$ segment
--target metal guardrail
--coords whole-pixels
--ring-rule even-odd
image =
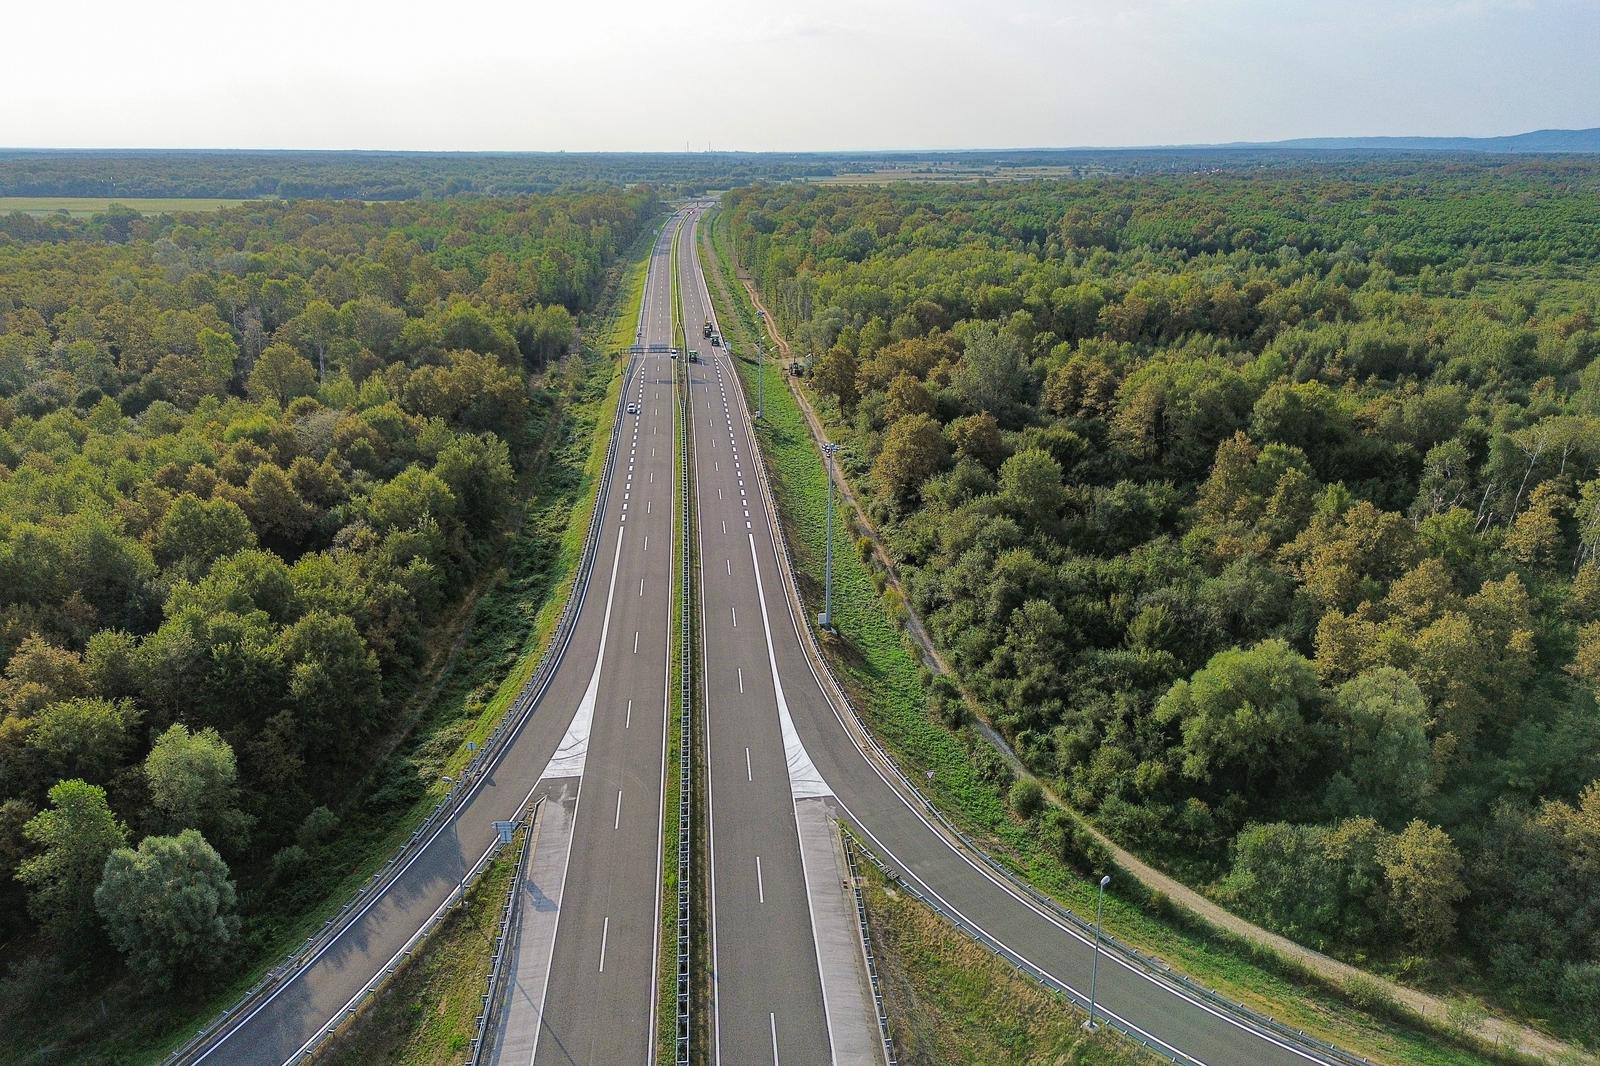
[[[462,807],[502,755],[533,710],[566,650],[587,589],[609,491],[627,392],[634,370],[632,358],[625,370],[590,519],[577,566],[549,645],[510,707],[462,773],[404,845],[325,924],[234,1003],[163,1060],[163,1066],[189,1064],[220,1040],[225,1039],[257,1003],[264,1000],[306,968],[327,944],[338,938],[359,916],[361,904],[386,890],[406,864],[427,845],[434,831]],[[391,963],[376,975],[381,978],[394,970]]]
[[[677,459],[680,463],[680,524],[682,543],[680,579],[680,736],[677,909],[677,962],[675,1056],[676,1066],[688,1066],[690,1054],[691,1005],[690,946],[692,927],[690,880],[691,875],[692,753],[692,652],[691,625],[692,605],[691,468],[689,443],[691,435],[687,370],[682,370],[678,400],[684,444]]]
[[[854,841],[847,833],[841,833],[842,844],[846,859],[857,913],[859,935],[862,946],[887,1066],[899,1066],[888,1020],[887,1011],[872,945],[864,897],[860,884],[860,876],[855,857]]]
[[[862,718],[818,643],[793,576],[800,567],[780,521],[764,454],[758,446],[755,463],[756,477],[772,519],[768,524],[786,561],[785,587],[801,617],[807,658],[824,672],[856,739],[863,744],[869,757],[897,781],[896,790],[908,797],[966,852],[1039,907],[1088,936],[1093,936],[1095,926],[1024,880],[958,827],[905,775]],[[1102,933],[1102,949],[1165,985],[1189,995],[1278,1038],[1293,1043],[1331,1063],[1343,1066],[1376,1066],[1372,1062],[1286,1024],[1199,983],[1160,960]],[[936,900],[925,898],[909,885],[903,885],[964,932],[1039,981],[1073,998],[1080,998],[1062,982],[1017,956],[1014,952]],[[1148,1041],[1110,1017],[1107,1021],[1136,1041],[1151,1047]],[[1158,1047],[1152,1050],[1173,1061],[1185,1061]],[[740,314],[746,328],[756,328]],[[879,864],[870,849],[861,848]]]
[[[418,950],[422,949],[430,935],[442,924],[453,907],[444,907],[435,913],[411,938],[402,954],[372,977],[352,1001],[322,1029],[313,1042],[301,1049],[296,1058],[307,1063],[321,1053]],[[482,863],[461,882],[457,906],[464,905],[466,895],[487,872],[495,856],[504,846],[496,841]],[[478,1031],[468,1062],[469,1066],[477,1066],[483,1019],[480,1015]],[[503,938],[497,938],[491,981],[498,970],[503,949]],[[537,812],[543,801],[542,797],[534,801],[528,811]],[[518,866],[523,862],[523,855],[519,854]],[[526,850],[526,835],[523,846]]]
[[[538,821],[545,798],[541,796],[535,802],[528,814],[512,878],[508,888],[495,943],[482,1009],[475,1022],[475,1031],[466,1066],[479,1066],[490,1047],[488,1030],[500,1007],[500,987],[504,974],[507,956],[514,950],[520,934],[522,908],[517,905],[522,884],[525,879],[527,861],[532,851]]]

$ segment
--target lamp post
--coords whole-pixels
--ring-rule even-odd
[[[757,346],[758,386],[758,401],[756,415],[757,420],[763,418],[764,410],[764,345],[758,341]]]
[[[1082,1028],[1091,1032],[1096,1029],[1095,1019],[1098,965],[1101,949],[1103,906],[1105,888],[1112,878],[1107,874],[1100,879],[1096,921],[1094,954],[1092,966],[1091,989],[1088,1018]]]
[[[827,469],[828,486],[826,520],[827,529],[826,536],[825,593],[824,608],[818,619],[819,626],[825,630],[832,629],[833,553],[833,533],[834,483],[833,468],[834,456],[839,447],[838,443],[824,443],[822,447],[824,452]]]
[[[465,858],[463,858],[463,868],[458,887],[458,904],[464,904],[465,892],[465,881],[467,873],[465,862]],[[456,783],[456,779],[447,774],[443,774],[440,779],[445,783],[453,788]],[[462,784],[466,782],[467,776],[464,772],[462,778]]]

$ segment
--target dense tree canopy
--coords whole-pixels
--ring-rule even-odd
[[[864,480],[914,604],[966,683],[1028,764],[1123,840],[1170,862],[1249,914],[1326,947],[1397,962],[1404,951],[1467,962],[1497,994],[1528,999],[1600,1036],[1600,908],[1575,885],[1589,868],[1590,810],[1600,772],[1600,306],[1593,295],[1600,272],[1600,167],[1529,161],[1465,167],[1359,163],[1320,171],[958,186],[760,186],[727,195],[733,243],[806,363],[809,385],[843,426],[841,461]]]
[[[209,215],[149,218],[121,211],[83,221],[0,218],[0,868],[0,932],[17,959],[95,979],[115,979],[114,954],[82,950],[112,941],[133,973],[159,988],[229,956],[244,918],[295,887],[281,873],[326,838],[332,812],[356,805],[376,761],[410,723],[400,712],[426,664],[424,637],[494,556],[522,490],[518,478],[546,440],[551,396],[539,373],[577,343],[576,318],[600,297],[608,266],[643,233],[659,209],[652,189],[398,204],[265,203]],[[385,782],[391,809],[416,801],[424,781]],[[236,900],[230,865],[249,872],[250,891]]]

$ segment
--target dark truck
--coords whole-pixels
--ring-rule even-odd
[[[703,337],[707,339],[712,338],[713,328],[712,323],[708,320],[703,323]]]

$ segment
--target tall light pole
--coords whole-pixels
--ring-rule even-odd
[[[757,420],[763,418],[764,410],[764,345],[758,341],[757,346],[758,386],[758,402],[756,416]]]
[[[1101,949],[1104,892],[1112,877],[1108,874],[1100,878],[1095,935],[1094,955],[1092,964],[1091,991],[1088,1017],[1083,1026],[1085,1030],[1093,1032],[1096,1028],[1095,1019],[1098,965]]]
[[[832,606],[833,576],[833,535],[834,483],[833,468],[834,456],[839,447],[838,443],[824,443],[822,447],[825,454],[828,483],[826,518],[827,529],[826,534],[825,595],[824,609],[817,619],[821,629],[827,630],[832,628],[831,610]]]
[[[458,887],[458,905],[464,905],[465,895],[465,881],[467,874],[464,857],[463,860],[464,865]],[[456,783],[456,779],[445,773],[440,779],[453,788]],[[463,773],[461,783],[465,784],[467,780],[467,774]]]

